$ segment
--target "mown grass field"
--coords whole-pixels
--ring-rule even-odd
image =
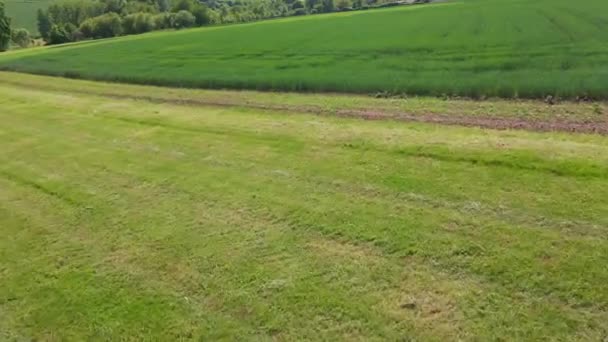
[[[457,340],[527,340],[600,341],[608,337],[608,137],[554,132],[505,131],[380,120],[370,121],[299,112],[312,95],[232,93],[234,98],[252,100],[212,107],[195,101],[213,101],[220,92],[115,85],[0,72],[0,340],[145,340],[271,339],[276,340]],[[426,99],[399,102],[352,97],[351,108],[379,104],[381,108],[419,111],[423,100],[432,112],[444,102]],[[542,103],[526,102],[515,105],[497,102],[492,105],[500,110],[518,107],[534,120],[543,120]],[[562,108],[575,120],[589,116],[586,105],[563,104]],[[319,96],[325,109],[345,105],[346,97]],[[454,101],[455,108],[470,108],[484,103]],[[273,107],[275,101],[289,105],[281,109]]]
[[[38,34],[37,21],[37,10],[41,8],[43,9],[47,7],[51,0],[3,0],[6,6],[6,13],[11,19],[11,26],[14,28],[26,28],[30,33],[34,35]]]
[[[547,96],[608,98],[608,2],[601,0],[587,0],[582,3],[570,0],[465,0],[383,10],[312,16],[173,32],[165,32],[92,43],[7,54],[0,57],[0,68],[38,73],[104,80],[189,87],[266,89],[300,91],[331,91],[366,93],[380,91],[425,95],[447,95],[517,97],[540,97]]]

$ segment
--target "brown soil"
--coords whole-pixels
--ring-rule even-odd
[[[86,90],[77,90],[70,89],[70,92],[118,99],[139,100],[157,103],[173,103],[181,105],[203,106],[241,107],[296,113],[302,113],[353,118],[359,118],[367,120],[394,120],[408,122],[420,122],[438,124],[506,130],[510,129],[547,132],[566,132],[608,135],[608,118],[603,117],[595,121],[581,121],[558,119],[545,120],[516,118],[505,116],[501,117],[496,115],[491,116],[459,114],[461,115],[432,113],[414,114],[405,112],[364,109],[345,109],[336,111],[324,109],[317,106],[299,106],[268,104],[249,102],[239,102],[229,98],[220,100],[200,98],[167,98],[127,94],[105,93]],[[59,89],[50,89],[46,87],[27,84],[28,89],[34,88],[39,90],[62,91]],[[1,81],[5,83],[20,86],[25,86],[19,82]]]
[[[558,119],[541,121],[537,120],[528,120],[520,118],[488,116],[447,115],[432,113],[414,115],[405,113],[391,113],[368,111],[355,111],[348,110],[338,112],[337,115],[347,117],[359,117],[368,120],[380,120],[387,119],[403,121],[432,123],[446,125],[454,125],[472,127],[477,127],[504,130],[513,129],[522,130],[547,132],[554,131],[608,135],[608,121],[577,121]]]

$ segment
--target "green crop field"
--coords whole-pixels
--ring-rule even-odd
[[[40,8],[46,8],[51,1],[52,0],[2,0],[6,6],[6,13],[11,19],[11,26],[14,28],[26,28],[31,33],[35,35],[38,31],[37,26],[37,10]]]
[[[596,128],[608,122],[608,105],[599,103],[545,105],[542,101],[473,101],[424,98],[393,100],[341,95],[307,95],[179,89],[112,84],[0,72],[0,341],[163,340],[167,341],[212,340],[472,340],[605,341],[608,328],[608,137],[601,135],[490,129],[386,120],[368,121],[336,115],[381,118],[436,119],[441,112],[476,123],[493,118],[498,122],[560,123],[569,125],[596,120]]]
[[[8,54],[0,57],[0,68],[36,73],[147,84],[210,88],[242,88],[264,90],[323,91],[367,93],[379,91],[424,95],[446,95],[517,97],[539,97],[550,95],[566,97],[585,96],[608,99],[608,0],[573,1],[569,0],[457,0],[435,4],[274,20],[255,23],[195,29],[178,32],[166,32]]]

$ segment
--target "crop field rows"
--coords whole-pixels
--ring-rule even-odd
[[[508,120],[520,115],[538,121],[561,113],[572,122],[594,115],[591,105],[566,103],[550,107],[540,102],[471,102],[420,98],[406,101],[333,96],[166,89],[0,73],[0,234],[0,339],[75,340],[104,339],[250,339],[491,340],[507,336],[519,340],[601,340],[607,336],[608,304],[608,240],[608,138],[601,135],[483,129],[386,120],[369,121],[333,117],[334,108],[375,108],[413,112],[450,108],[452,114],[468,112],[472,118],[494,107],[497,117]],[[207,104],[220,98],[237,101],[216,106]],[[322,105],[315,114],[303,103]]]
[[[99,80],[199,88],[235,88],[242,89],[361,93],[388,92],[395,94],[474,97],[533,98],[553,97],[606,99],[608,95],[608,37],[605,33],[608,27],[604,14],[608,12],[608,1],[588,0],[583,7],[572,1],[469,0],[448,2],[429,5],[281,19],[238,25],[216,26],[178,32],[162,32],[65,46],[10,53],[0,56],[0,69]]]
[[[248,340],[481,341],[608,341],[608,61],[608,0],[449,0],[430,4],[290,17],[254,22],[165,31],[1,52],[0,58],[0,341],[160,340],[165,341]],[[7,10],[16,25],[35,31],[35,11],[48,3],[8,0]],[[113,13],[119,30],[126,20]],[[159,18],[178,18],[163,11]]]

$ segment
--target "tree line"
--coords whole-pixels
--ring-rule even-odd
[[[39,9],[37,13],[37,25],[40,36],[47,44],[58,44],[90,39],[96,39],[149,32],[154,30],[179,29],[217,24],[245,22],[271,18],[364,9],[387,6],[400,3],[393,0],[58,0],[45,9]],[[33,42],[27,29],[10,29],[10,19],[6,17],[2,3],[0,1],[0,51],[6,50],[11,42],[24,48]]]
[[[6,16],[4,8],[4,3],[0,2],[0,51],[5,51],[8,49],[11,39],[11,30],[10,23],[11,23],[10,19]]]

